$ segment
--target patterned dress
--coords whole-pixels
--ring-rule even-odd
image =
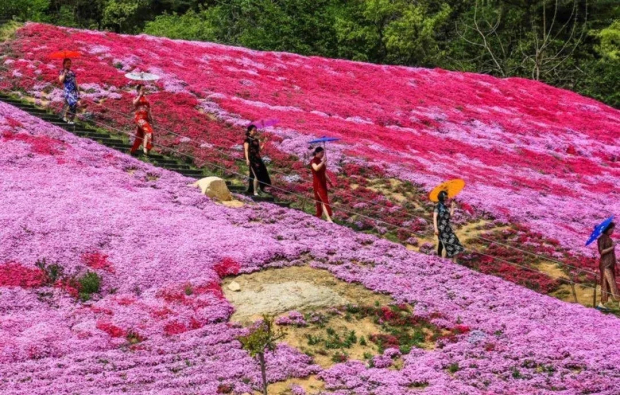
[[[79,93],[77,88],[76,77],[75,73],[69,69],[65,74],[65,78],[63,83],[64,87],[64,91],[65,103],[69,107],[70,111],[73,116],[77,111],[77,106],[79,99]],[[61,75],[65,70],[63,69],[60,74]]]
[[[150,137],[146,147],[147,151],[152,149],[152,142],[154,141],[153,134],[153,129],[149,121],[149,116],[150,104],[145,96],[141,96],[135,107],[135,114],[134,119],[137,125],[136,136],[131,151],[133,154],[142,145],[144,137],[150,133]]]
[[[452,229],[450,222],[451,217],[449,209],[444,204],[439,202],[434,211],[437,215],[437,223],[439,235],[439,240],[446,252],[447,257],[451,258],[464,251],[464,247],[460,243],[458,238]]]
[[[601,302],[606,303],[610,295],[616,301],[620,299],[620,293],[619,293],[616,281],[616,260],[615,251],[613,250],[602,255],[602,251],[611,247],[613,243],[612,239],[607,234],[603,234],[598,240],[598,248],[601,255],[599,267],[601,276],[600,280],[601,284]]]
[[[254,193],[254,182],[255,176],[258,180],[261,191],[264,191],[265,187],[271,185],[271,181],[266,167],[260,155],[260,143],[257,138],[247,137],[244,142],[248,144],[248,155],[250,163],[249,176],[249,184],[247,192],[249,195]]]

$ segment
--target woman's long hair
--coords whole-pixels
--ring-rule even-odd
[[[250,135],[251,131],[257,129],[257,127],[253,124],[252,124],[248,126],[245,134],[247,136],[245,137],[250,137]]]
[[[444,204],[448,196],[448,194],[447,192],[442,190],[443,191],[440,191],[438,195],[438,199],[440,203]]]
[[[607,233],[615,228],[615,223],[613,222],[611,222],[605,229],[603,232],[605,234],[609,234]]]

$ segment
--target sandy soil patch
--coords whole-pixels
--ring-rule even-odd
[[[317,309],[350,304],[373,304],[377,302],[383,305],[393,303],[390,297],[384,295],[376,294],[359,284],[351,284],[337,279],[326,270],[316,269],[306,266],[270,269],[226,279],[223,283],[222,288],[226,297],[234,306],[236,310],[230,320],[246,324],[260,318],[263,314],[276,315],[295,310],[300,312],[313,311]],[[236,292],[229,290],[228,286],[233,280],[240,285],[240,291]]]

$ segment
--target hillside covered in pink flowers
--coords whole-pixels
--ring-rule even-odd
[[[310,187],[307,142],[324,135],[342,138],[329,146],[331,170],[338,182],[334,191],[337,225],[330,225],[297,210],[246,201],[238,209],[219,205],[187,185],[194,181],[152,166],[59,129],[0,102],[0,394],[243,394],[258,390],[260,371],[236,338],[247,330],[230,320],[235,308],[221,290],[225,277],[275,268],[306,265],[392,298],[401,308],[412,310],[411,322],[422,322],[434,331],[432,348],[389,347],[392,337],[382,335],[388,346],[368,361],[344,360],[325,368],[299,349],[283,341],[267,358],[270,383],[311,376],[323,383],[323,394],[617,394],[620,387],[620,320],[525,289],[514,282],[545,293],[557,286],[551,279],[473,255],[464,256],[475,269],[509,279],[505,281],[401,246],[428,238],[431,207],[424,196],[437,182],[458,176],[467,182],[455,223],[465,225],[482,221],[502,229],[488,238],[592,270],[594,249],[583,246],[593,224],[612,214],[620,214],[620,112],[581,96],[531,81],[434,70],[382,66],[140,36],[125,36],[27,23],[2,49],[0,89],[58,110],[62,105],[62,92],[55,81],[61,65],[46,56],[63,48],[84,53],[74,66],[87,106],[80,117],[112,132],[132,132],[131,102],[135,91],[123,74],[131,70],[154,72],[163,78],[148,87],[155,117],[157,149],[191,155],[198,166],[224,165],[232,173],[246,174],[240,146],[245,126],[254,119],[279,119],[279,124],[265,129],[270,138],[266,151],[279,196],[297,203]],[[523,256],[497,244],[485,252],[528,266]],[[278,322],[306,325],[304,316],[293,312]],[[393,312],[379,309],[378,324],[393,322]],[[94,277],[101,280],[96,292],[85,291]],[[412,200],[394,199],[396,191]],[[378,180],[391,179],[379,189]],[[290,387],[298,395],[304,390]]]

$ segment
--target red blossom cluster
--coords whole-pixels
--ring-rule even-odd
[[[112,324],[112,323],[105,321],[98,321],[96,324],[96,328],[105,332],[112,337],[118,338],[120,337],[124,337],[125,335],[125,331],[121,328]]]
[[[240,269],[240,264],[232,258],[227,257],[218,262],[215,266],[214,264],[214,269],[220,278],[224,278],[224,277],[238,274]]]
[[[86,253],[82,254],[82,260],[85,265],[93,269],[98,270],[105,270],[111,273],[115,273],[115,270],[112,264],[108,259],[108,256],[102,253],[97,251],[98,252]]]
[[[27,288],[36,288],[44,285],[46,281],[45,273],[40,268],[30,268],[14,262],[9,262],[0,265],[0,286],[13,286]]]
[[[27,134],[6,132],[2,134],[2,138],[7,141],[12,140],[22,141],[23,142],[29,144],[33,153],[41,155],[58,155],[62,153],[60,149],[63,145],[61,141],[51,138],[48,136],[34,136]]]

